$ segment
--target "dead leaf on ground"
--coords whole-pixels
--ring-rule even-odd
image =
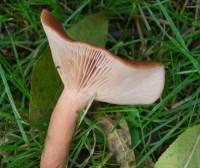
[[[104,117],[100,120],[99,125],[99,126],[102,130],[106,138],[109,149],[113,154],[119,164],[121,164],[121,167],[124,168],[135,168],[136,163],[135,160],[135,156],[134,152],[131,147],[131,139],[129,130],[126,120],[122,119],[119,124],[119,125],[121,128],[120,129],[116,129],[113,124],[113,122],[110,118],[106,117]]]

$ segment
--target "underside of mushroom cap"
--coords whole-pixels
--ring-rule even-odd
[[[60,24],[47,10],[43,10],[41,17],[42,24],[47,35],[55,65],[59,66],[58,71],[65,87],[69,89],[76,90],[91,96],[95,95],[95,100],[117,104],[147,104],[152,103],[160,97],[164,86],[165,74],[164,66],[160,63],[144,61],[131,61],[122,59],[112,54],[106,50],[87,43],[74,41],[68,37]]]

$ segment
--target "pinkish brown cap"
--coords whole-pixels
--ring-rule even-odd
[[[112,54],[106,50],[87,43],[74,41],[68,37],[60,23],[53,17],[49,11],[43,9],[41,17],[42,24],[47,35],[55,65],[60,67],[58,71],[66,89],[77,90],[79,92],[91,96],[95,95],[95,100],[116,104],[150,104],[157,100],[160,96],[164,87],[165,75],[164,66],[160,63],[145,61],[131,61],[122,59]]]

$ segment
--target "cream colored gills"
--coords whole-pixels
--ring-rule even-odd
[[[43,10],[41,16],[41,20],[49,42],[55,66],[59,66],[58,71],[64,85],[64,90],[52,114],[49,126],[43,154],[41,161],[41,168],[53,167],[62,167],[63,164],[68,155],[69,147],[73,134],[76,121],[78,117],[75,111],[82,109],[89,98],[95,95],[95,100],[116,104],[150,104],[157,100],[161,95],[164,85],[165,75],[164,66],[160,63],[140,61],[130,61],[122,59],[112,54],[106,50],[83,42],[75,42],[66,35],[64,30],[61,25],[47,10]]]
[[[164,67],[160,64],[156,64],[150,67],[142,64],[144,62],[141,62],[141,68],[132,64],[132,67],[128,66],[123,62],[119,61],[119,58],[115,59],[112,54],[105,50],[82,42],[76,42],[68,38],[68,36],[61,34],[57,28],[53,27],[57,24],[46,25],[44,21],[43,25],[49,41],[55,65],[61,66],[58,70],[63,82],[66,87],[87,93],[91,96],[96,95],[95,100],[116,104],[147,104],[152,103],[159,98],[162,92],[164,84]],[[52,14],[46,13],[48,19]]]

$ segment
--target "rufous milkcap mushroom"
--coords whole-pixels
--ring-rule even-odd
[[[165,73],[164,66],[160,63],[144,61],[131,61],[122,59],[112,54],[106,50],[87,43],[74,41],[68,37],[60,23],[53,17],[49,11],[43,9],[41,16],[41,21],[49,42],[55,66],[59,66],[58,71],[64,85],[63,91],[52,114],[49,125],[45,145],[40,164],[41,168],[57,168],[61,167],[67,158],[70,144],[73,135],[76,122],[78,118],[77,111],[82,109],[88,100],[94,95],[94,99],[98,101],[116,104],[150,104],[156,101],[160,96],[164,87]]]

